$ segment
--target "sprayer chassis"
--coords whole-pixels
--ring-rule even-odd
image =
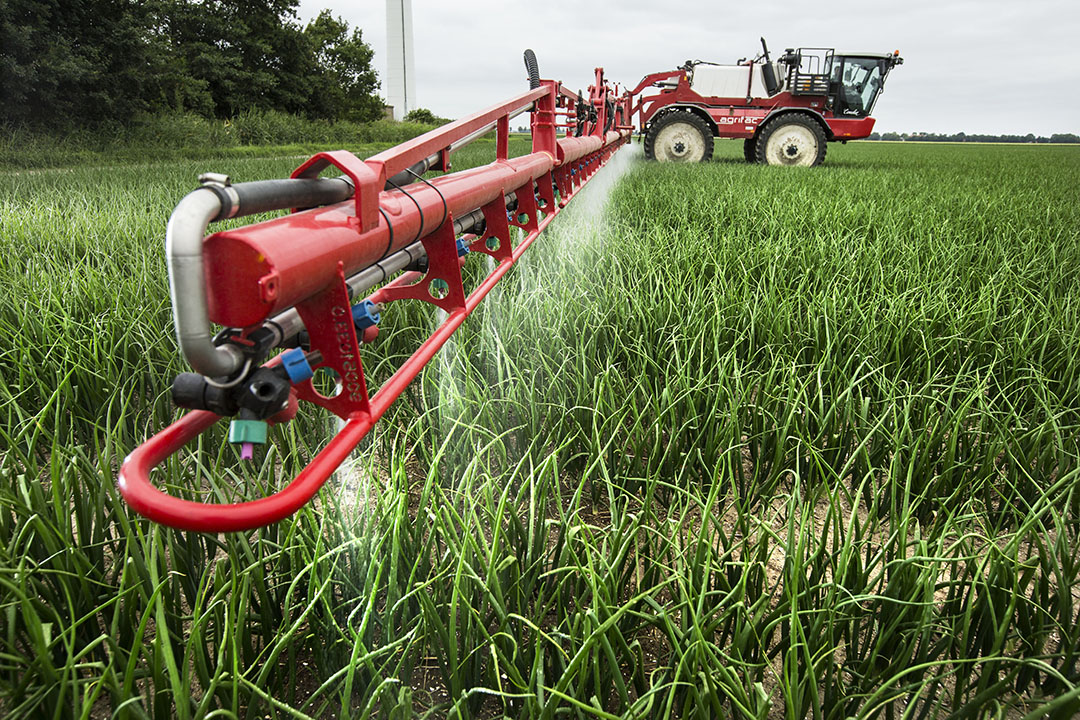
[[[787,113],[800,113],[814,116],[824,129],[828,140],[851,140],[869,137],[876,121],[873,117],[855,118],[839,117],[825,107],[825,97],[797,96],[785,91],[769,98],[733,98],[703,97],[691,88],[683,70],[648,75],[639,85],[641,89],[658,82],[678,79],[677,86],[652,95],[642,95],[633,109],[639,114],[639,121],[642,132],[660,114],[674,110],[685,109],[707,117],[715,137],[752,139],[766,120]]]

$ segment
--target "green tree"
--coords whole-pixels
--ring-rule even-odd
[[[377,72],[372,68],[373,50],[363,41],[361,29],[354,29],[350,36],[348,25],[339,18],[334,18],[329,10],[323,10],[303,31],[312,51],[316,72],[310,83],[311,89],[308,112],[314,116],[363,122],[377,119],[382,116],[384,103],[376,93],[378,82]]]
[[[218,40],[226,30],[223,19],[213,8],[181,0],[162,0],[157,3],[150,32],[160,50],[155,55],[158,65],[155,69],[159,78],[158,103],[161,108],[179,112],[190,111],[206,117],[218,115],[218,106],[214,96],[221,94],[221,85],[232,88],[237,63],[220,51]]]
[[[9,122],[67,126],[110,120],[123,120],[150,108],[145,96],[155,80],[147,72],[149,48],[146,35],[147,9],[143,4],[129,0],[83,0],[79,2],[62,2],[58,0],[5,0],[0,7],[0,118]]]
[[[303,111],[310,92],[303,78],[314,69],[309,50],[302,39],[299,25],[295,22],[297,0],[218,0],[229,30],[225,39],[237,57],[242,84],[235,92],[232,110],[256,108],[298,112]]]
[[[209,94],[214,116],[229,117],[247,109],[274,109],[295,112],[303,109],[308,94],[299,78],[313,69],[309,54],[297,37],[301,31],[294,21],[296,0],[172,0],[167,24],[178,64],[194,82],[179,87],[176,99],[184,109],[202,110],[201,86]]]
[[[1,123],[61,127],[97,124],[104,121],[127,123],[140,114],[168,111],[193,112],[209,117],[231,117],[248,110],[273,110],[332,119],[372,120],[381,116],[383,104],[376,94],[377,76],[371,66],[373,54],[359,31],[325,11],[305,28],[296,19],[297,0],[0,0],[0,119]]]
[[[417,108],[405,115],[404,120],[408,122],[418,123],[432,125],[442,125],[451,121],[448,119],[437,116],[431,111],[425,108]]]

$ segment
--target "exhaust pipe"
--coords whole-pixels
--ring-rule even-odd
[[[764,84],[770,97],[779,91],[779,85],[775,73],[775,68],[771,62],[765,38],[760,38],[763,50],[763,58],[764,62],[762,67]]]

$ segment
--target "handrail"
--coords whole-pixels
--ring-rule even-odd
[[[430,156],[445,150],[452,144],[516,111],[530,106],[537,100],[550,92],[545,86],[534,90],[526,91],[511,99],[447,124],[392,148],[379,153],[369,158],[368,163],[381,163],[385,169],[387,177],[392,177]]]

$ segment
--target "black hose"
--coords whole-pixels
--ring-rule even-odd
[[[225,189],[210,185],[203,186],[217,192],[222,203],[221,211],[214,220],[248,215],[282,209],[316,207],[344,201],[354,195],[353,185],[346,178],[282,179],[248,182],[231,185],[229,189],[235,192],[235,200]]]
[[[584,132],[584,127],[588,117],[587,111],[585,107],[585,101],[581,90],[579,90],[577,100],[575,105],[576,113],[576,137],[582,136]]]
[[[527,48],[524,52],[524,61],[527,69],[530,89],[535,89],[540,87],[540,78],[536,56],[533,50]]]
[[[425,174],[430,168],[437,156],[433,156],[419,161],[413,165],[406,169],[401,171],[391,178],[386,181],[384,188],[386,190],[406,185],[416,181],[417,177]]]

